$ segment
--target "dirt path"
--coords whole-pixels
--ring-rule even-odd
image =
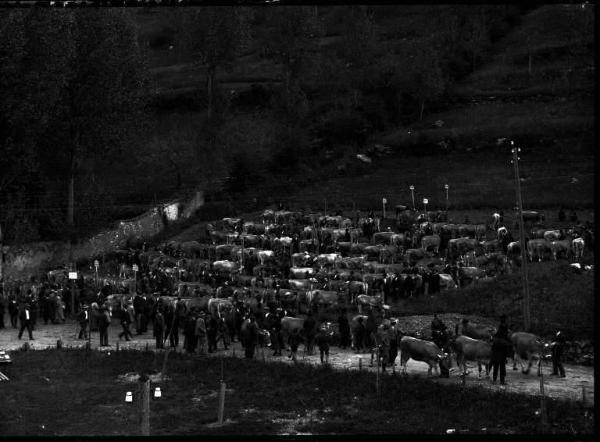
[[[33,333],[35,339],[29,342],[26,331],[21,341],[17,338],[18,330],[11,328],[0,329],[0,350],[16,350],[26,342],[34,349],[44,349],[55,347],[59,338],[65,347],[83,347],[87,341],[77,339],[78,324],[68,321],[60,325],[39,325]],[[566,378],[548,376],[551,372],[551,363],[545,363],[543,368],[545,391],[546,395],[567,400],[581,400],[585,388],[586,403],[593,404],[594,396],[594,368],[590,367],[565,364]],[[484,376],[478,378],[476,365],[472,363],[468,366],[471,374],[466,377],[466,385],[538,396],[540,389],[540,380],[533,369],[529,375],[522,374],[520,370],[512,371],[512,362],[507,367],[507,386],[494,385]],[[375,372],[375,368],[369,367],[370,353],[357,354],[352,351],[333,347],[330,352],[330,364],[339,369],[358,369],[361,364],[363,370]],[[154,340],[150,331],[142,335],[134,335],[133,341],[119,341],[118,334],[121,330],[118,325],[111,325],[109,332],[109,347],[100,347],[100,350],[114,351],[118,341],[120,349],[154,349]],[[427,364],[409,359],[406,372],[410,375],[418,374],[427,377]],[[235,354],[236,357],[243,357],[243,350],[237,341],[225,352],[220,342],[218,352],[209,356],[216,357]],[[304,354],[304,347],[302,345],[298,353],[300,363],[320,364],[319,354],[308,356]],[[276,361],[283,363],[293,363],[284,352],[284,357],[272,357],[272,350],[264,349],[264,362]],[[434,381],[442,383],[460,383],[461,379],[454,365],[450,378],[444,379],[432,375]],[[93,332],[91,342],[93,347],[98,349],[99,339],[98,332]],[[263,352],[259,348],[254,358],[263,359]],[[180,333],[180,342],[177,352],[182,351],[183,337]],[[400,372],[399,359],[396,359],[398,376]],[[394,377],[388,372],[385,379]],[[362,358],[362,364],[358,361]]]

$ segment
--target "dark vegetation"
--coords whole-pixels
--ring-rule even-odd
[[[157,201],[186,195],[200,188],[206,191],[208,204],[202,217],[254,210],[285,198],[318,210],[325,196],[339,206],[367,208],[379,203],[382,192],[406,204],[408,183],[440,204],[443,183],[450,183],[453,207],[513,207],[508,149],[495,145],[497,137],[511,137],[523,146],[524,201],[535,208],[570,204],[577,208],[592,206],[593,48],[593,5],[502,6],[498,5],[424,5],[416,6],[372,6],[199,9],[197,14],[169,8],[79,11],[5,10],[0,16],[1,106],[0,221],[7,244],[39,239],[62,239],[68,234],[83,236],[106,226],[111,220],[135,216]],[[356,159],[356,153],[370,153],[375,142],[391,146],[391,154],[367,166]],[[74,176],[74,226],[66,224],[69,180]],[[440,141],[448,139],[452,148],[440,161]],[[570,175],[579,178],[578,185],[570,185]],[[93,24],[97,32],[81,32]],[[55,39],[57,32],[72,39]],[[431,125],[442,119],[442,128]]]
[[[355,371],[339,371],[313,366],[283,364],[275,371],[271,364],[223,357],[223,376],[227,386],[225,417],[233,422],[217,429],[205,425],[216,422],[217,398],[221,368],[220,358],[194,358],[178,353],[169,355],[168,374],[171,379],[160,385],[163,396],[160,400],[151,400],[151,435],[233,434],[256,435],[301,431],[316,434],[365,434],[378,433],[445,434],[451,427],[458,434],[522,434],[547,433],[582,436],[593,432],[593,414],[579,403],[547,399],[548,427],[542,430],[536,411],[539,407],[539,398],[475,388],[464,389],[459,385],[441,385],[419,377],[385,377],[382,382],[383,396],[378,399],[375,393],[375,374]],[[163,357],[159,354],[135,351],[105,352],[78,350],[13,351],[13,364],[8,374],[12,381],[0,383],[0,433],[6,436],[106,436],[139,434],[137,384],[117,382],[119,375],[132,372],[160,372]],[[126,391],[133,391],[134,403],[127,405],[124,401]]]
[[[594,320],[594,274],[590,272],[578,274],[566,262],[558,263],[533,263],[528,268],[531,319],[531,332],[543,337],[551,339],[559,329],[571,340],[582,339],[589,339],[593,336]],[[402,315],[414,315],[449,312],[460,312],[465,315],[474,314],[497,319],[504,313],[510,318],[511,328],[516,331],[524,331],[522,317],[523,292],[520,271],[512,274],[499,276],[491,286],[483,284],[475,285],[462,289],[452,290],[434,297],[425,297],[400,301],[396,307]]]

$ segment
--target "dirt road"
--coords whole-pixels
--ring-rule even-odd
[[[34,349],[45,349],[56,346],[59,338],[65,347],[83,347],[87,341],[77,339],[78,323],[68,321],[64,324],[56,325],[38,325],[33,334],[35,339],[29,342],[26,331],[21,341],[17,338],[18,330],[11,328],[0,329],[0,350],[16,350],[26,342]],[[544,363],[544,386],[546,395],[567,400],[581,400],[585,390],[586,403],[593,404],[594,396],[594,368],[590,367],[565,364],[566,378],[551,377],[551,363]],[[466,385],[539,396],[540,388],[540,380],[533,369],[529,375],[522,374],[520,370],[512,371],[512,361],[507,366],[507,386],[491,384],[490,379],[483,376],[478,379],[476,363],[469,364],[470,373],[466,378]],[[333,346],[330,352],[329,364],[340,369],[361,369],[375,372],[375,367],[369,367],[370,353],[357,354],[350,350],[343,350]],[[121,329],[114,323],[109,330],[109,347],[99,347],[103,351],[114,351],[118,341],[120,349],[154,349],[155,344],[151,330],[142,335],[134,335],[134,339],[128,342],[123,340],[119,341],[118,335]],[[409,359],[406,373],[427,376],[427,364]],[[237,341],[226,352],[220,342],[219,351],[209,356],[216,357],[235,354],[236,357],[243,357],[243,350]],[[272,357],[271,349],[264,349],[264,362],[293,363],[284,352],[282,357]],[[303,363],[320,364],[318,352],[314,355],[308,356],[304,354],[304,349],[302,345],[298,352],[298,361]],[[444,379],[432,375],[434,381],[442,383],[458,383],[462,382],[454,363],[450,378]],[[99,336],[97,332],[93,332],[91,342],[93,348],[98,348]],[[263,360],[263,351],[259,348],[255,356],[259,360]],[[182,352],[183,337],[180,333],[180,342],[177,351]],[[400,375],[399,358],[397,358],[397,375]],[[387,376],[392,377],[388,368]],[[362,364],[358,361],[362,358]]]

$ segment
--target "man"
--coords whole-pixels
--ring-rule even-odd
[[[306,340],[306,352],[309,356],[313,354],[313,350],[315,335],[316,322],[313,316],[311,311],[309,311],[307,317],[304,322],[303,327]]]
[[[331,333],[326,325],[320,327],[319,331],[315,337],[315,341],[318,347],[319,347],[321,364],[328,363],[330,345],[331,341]]]
[[[432,335],[432,339],[435,344],[441,349],[444,345],[446,340],[446,332],[447,328],[445,324],[438,318],[437,314],[434,314],[433,319],[431,325]]]
[[[205,315],[201,311],[196,321],[195,333],[198,345],[199,354],[203,355],[206,354],[207,337],[207,333],[205,319]]]
[[[214,314],[209,314],[206,326],[207,326],[208,349],[208,353],[216,352],[217,348],[217,337],[218,329],[219,325],[217,319]]]
[[[391,323],[389,331],[390,350],[389,353],[389,363],[392,368],[392,370],[395,374],[395,361],[398,354],[398,350],[399,340],[401,338],[398,326],[397,321],[393,320],[395,321],[390,321]]]
[[[244,328],[243,333],[243,343],[245,351],[245,357],[251,359],[254,357],[254,353],[258,340],[258,329],[254,315],[250,315],[249,317],[242,326]]]
[[[17,302],[14,295],[10,295],[9,298],[9,303],[8,307],[11,325],[12,327],[16,329],[17,327],[17,322],[19,314],[19,310]]]
[[[164,340],[165,322],[164,317],[161,312],[159,308],[156,308],[154,315],[153,329],[153,333],[156,340],[156,349],[164,349]]]
[[[110,315],[106,306],[102,305],[100,308],[100,314],[98,320],[98,325],[100,337],[100,346],[108,346],[108,330],[111,320]]]
[[[340,315],[338,319],[339,328],[340,336],[340,348],[344,349],[350,346],[350,327],[348,319],[346,315],[346,310],[344,309]]]
[[[367,347],[370,348],[374,347],[375,344],[373,340],[374,333],[376,332],[377,328],[375,315],[372,306],[369,310],[367,317],[367,321],[365,329],[366,335],[365,337],[367,342],[366,343]]]
[[[365,327],[363,323],[363,317],[359,317],[357,321],[358,323],[354,331],[354,341],[355,349],[356,353],[361,353],[364,347],[365,335],[366,331]]]
[[[184,325],[184,347],[188,353],[194,353],[196,346],[196,338],[195,334],[196,328],[196,319],[197,319],[195,311],[191,310],[188,314],[185,320]]]
[[[382,371],[385,373],[386,367],[389,363],[390,347],[390,336],[389,332],[391,323],[389,319],[385,319],[382,323],[373,334],[373,340],[375,345],[372,351],[371,358],[371,367],[373,364],[373,360],[376,352],[378,356],[377,364],[381,363]]]
[[[32,333],[32,317],[30,309],[30,305],[27,303],[23,305],[20,313],[20,317],[19,317],[21,325],[19,333],[17,338],[21,339],[24,330],[27,328],[29,336],[29,340],[34,340]]]
[[[293,329],[292,333],[288,339],[288,343],[290,346],[290,353],[287,358],[291,358],[296,364],[297,360],[297,352],[299,345],[302,341],[302,337],[300,335],[299,330],[295,328],[296,329]]]
[[[564,336],[561,331],[558,331],[555,336],[555,340],[552,344],[552,359],[553,371],[552,375],[555,376],[561,375],[559,376],[563,378],[566,377],[564,367],[562,363],[562,359],[565,342]]]
[[[491,352],[492,350],[491,363],[493,371],[492,376],[492,383],[496,382],[498,375],[498,370],[500,373],[500,384],[505,386],[506,368],[506,359],[509,347],[511,346],[510,340],[508,334],[508,327],[506,323],[506,316],[502,314],[500,324],[496,333],[493,338]]]
[[[144,301],[142,297],[139,293],[136,293],[133,299],[133,305],[135,313],[136,325],[136,334],[140,336],[143,332],[142,320],[144,305]]]
[[[122,312],[120,323],[122,327],[122,331],[119,335],[119,339],[125,337],[126,341],[130,341],[133,336],[129,328],[131,323],[135,322],[135,313],[132,301],[130,300],[127,305],[126,309]]]
[[[274,351],[272,356],[281,356],[281,352],[280,339],[279,335],[281,330],[281,318],[277,312],[275,313],[269,313],[267,317],[269,326],[269,330],[271,338],[271,343]]]
[[[80,330],[78,335],[78,339],[83,339],[87,340],[88,338],[87,328],[89,323],[89,317],[88,306],[84,305],[81,309],[77,316],[78,321],[80,326]]]

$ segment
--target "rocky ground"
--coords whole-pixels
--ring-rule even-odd
[[[550,376],[552,368],[550,362],[544,362],[543,366],[545,395],[568,400],[582,400],[585,395],[586,403],[593,404],[594,394],[594,366],[565,364],[567,378],[561,378]],[[59,339],[65,347],[80,347],[85,345],[86,341],[77,339],[78,324],[68,320],[65,324],[55,325],[39,325],[34,332],[34,340],[29,342],[26,332],[21,340],[17,338],[18,330],[11,328],[0,329],[0,349],[9,351],[18,349],[26,343],[33,349],[44,349],[56,346]],[[529,375],[522,374],[520,370],[512,371],[512,362],[507,365],[507,386],[493,385],[485,375],[478,379],[476,364],[471,363],[469,367],[470,373],[466,378],[466,387],[480,387],[532,395],[540,395],[540,379],[533,370]],[[113,351],[125,349],[153,350],[155,345],[154,340],[150,331],[142,335],[134,335],[134,339],[128,342],[117,338],[121,328],[114,323],[109,330],[109,347],[98,347],[99,337],[97,332],[93,332],[91,342],[93,348],[98,348],[103,351]],[[376,371],[375,367],[370,367],[370,353],[357,354],[353,351],[332,347],[330,355],[329,363],[339,369],[347,369]],[[404,317],[399,320],[402,329],[426,330],[426,324],[431,323],[431,317]],[[281,357],[273,357],[270,349],[259,349],[254,357],[267,362],[294,363],[285,355]],[[407,367],[408,375],[427,376],[427,364],[420,362],[409,360]],[[226,352],[219,343],[220,350],[209,357],[233,356],[243,357],[243,350],[237,341]],[[306,355],[302,345],[298,353],[298,363],[320,364],[319,355]],[[432,376],[433,381],[443,383],[457,383],[462,382],[455,365],[448,380]],[[454,324],[463,317],[455,314],[439,315],[446,324]],[[468,316],[473,323],[494,325],[491,321],[481,318]],[[388,371],[381,382],[393,382],[394,375]],[[176,351],[182,351],[183,336],[180,334],[180,344]],[[400,369],[398,365],[396,377],[400,375]],[[395,361],[399,366],[399,358]]]

